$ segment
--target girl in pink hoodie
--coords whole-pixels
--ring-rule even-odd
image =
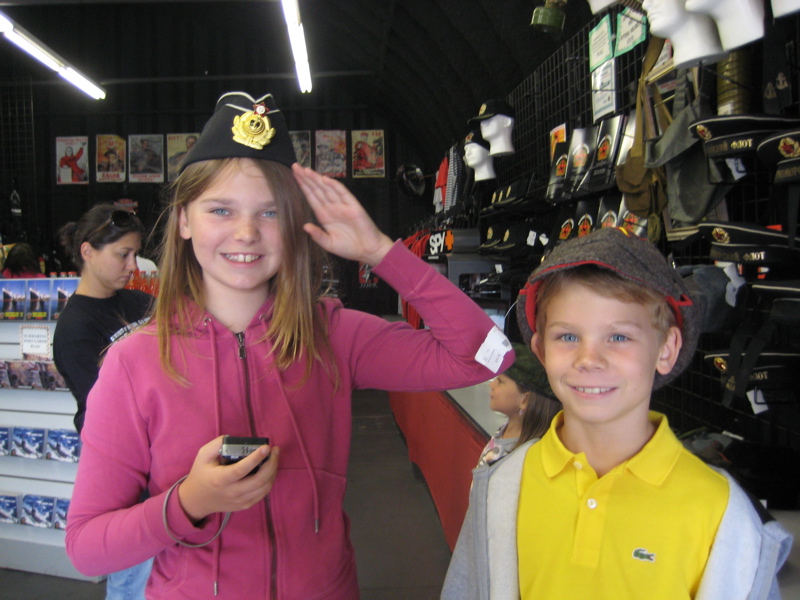
[[[285,121],[269,95],[256,100],[241,92],[223,95],[198,141],[185,159],[167,210],[161,258],[159,299],[151,323],[110,347],[97,382],[89,395],[81,458],[67,525],[67,551],[77,569],[88,575],[104,575],[155,557],[146,598],[204,598],[294,600],[317,598],[349,600],[359,597],[348,519],[342,508],[351,432],[350,396],[353,389],[426,390],[459,388],[487,380],[514,362],[510,344],[483,311],[445,278],[379,231],[355,198],[340,183],[297,166]],[[428,329],[422,330],[344,308],[338,300],[326,296],[322,284],[326,252],[366,263],[421,314]],[[234,465],[221,465],[218,456],[223,435],[268,437],[270,443]],[[136,503],[145,487],[151,497]]]

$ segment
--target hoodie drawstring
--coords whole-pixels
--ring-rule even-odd
[[[221,436],[221,405],[219,385],[219,364],[216,341],[216,332],[211,319],[207,318],[203,321],[210,333],[212,351],[213,375],[213,384],[215,400],[215,437]],[[218,596],[219,590],[220,556],[221,548],[221,537],[216,540],[212,550],[213,554],[212,561],[213,565],[212,570],[212,576],[214,591],[214,596]],[[224,518],[227,522],[229,515]]]

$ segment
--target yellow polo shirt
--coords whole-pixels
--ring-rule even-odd
[[[546,435],[529,449],[524,464],[519,501],[517,540],[521,599],[594,600],[621,600],[625,599],[678,600],[694,598],[729,495],[727,480],[685,449],[670,429],[665,416],[651,411],[650,419],[658,427],[653,437],[638,454],[599,479],[583,453],[573,454],[565,448],[556,431],[564,421],[561,413],[555,417]]]

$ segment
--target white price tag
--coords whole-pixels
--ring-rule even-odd
[[[746,392],[747,397],[751,405],[754,414],[758,414],[769,410],[769,408],[765,401],[763,394],[758,388],[751,390]]]
[[[495,373],[497,373],[507,352],[512,349],[511,345],[509,341],[499,328],[495,326],[488,333],[484,341],[475,356],[475,360]]]

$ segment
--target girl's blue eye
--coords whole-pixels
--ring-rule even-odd
[[[263,213],[265,217],[270,218],[276,218],[277,216],[277,211],[273,210],[268,210]]]

